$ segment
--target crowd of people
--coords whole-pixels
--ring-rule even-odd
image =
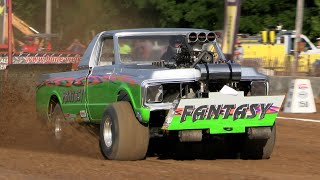
[[[52,49],[52,44],[49,38],[43,38],[41,39],[37,37],[27,37],[25,41],[25,42],[20,44],[21,48],[21,52],[34,53],[40,51],[51,51]]]
[[[46,38],[34,37],[30,36],[26,38],[24,42],[20,42],[19,44],[20,48],[20,52],[27,53],[46,52],[50,52],[54,51],[52,43],[50,38]],[[75,38],[71,44],[64,50],[63,51],[67,52],[78,53],[82,53],[85,51],[86,47],[85,45],[81,43],[79,39]]]
[[[133,53],[134,57],[140,59],[147,59],[151,58],[154,54],[154,46],[152,42],[148,41],[136,41],[133,45],[133,49],[125,43],[120,43],[120,54],[129,54]],[[50,38],[46,38],[32,37],[30,36],[25,39],[25,42],[20,44],[21,52],[27,53],[46,52],[52,52],[53,48],[52,43]],[[70,45],[65,48],[64,52],[77,53],[83,53],[87,47],[81,43],[79,39],[75,38]],[[182,43],[178,41],[170,41],[169,46],[166,52],[163,49],[161,53],[161,59],[170,59],[175,52],[178,47]],[[243,59],[244,50],[240,41],[236,39],[234,55],[234,60],[240,64]]]

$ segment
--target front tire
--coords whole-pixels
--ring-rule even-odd
[[[103,154],[107,159],[114,160],[140,160],[145,158],[147,152],[149,141],[149,127],[145,124],[141,124],[136,118],[129,102],[121,101],[122,102],[117,102],[110,105],[105,112],[102,120],[100,126],[100,147]]]
[[[275,124],[271,127],[271,137],[268,139],[254,140],[256,139],[248,139],[250,138],[246,137],[245,141],[241,154],[241,158],[244,159],[269,159],[271,156],[275,144],[276,136],[276,124]]]

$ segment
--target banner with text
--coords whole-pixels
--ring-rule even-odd
[[[237,36],[239,26],[240,10],[240,0],[225,0],[225,6],[224,21],[223,40],[223,44],[222,46],[223,52],[226,56],[229,59],[233,58],[234,50],[234,43],[236,39],[236,34]]]
[[[68,63],[74,64],[78,64],[82,56],[83,55],[77,54],[65,54],[43,55],[39,55],[30,54],[26,55],[13,55],[12,63],[15,64],[70,64]],[[0,70],[3,69],[5,69],[8,64],[8,56],[4,55],[0,56]]]

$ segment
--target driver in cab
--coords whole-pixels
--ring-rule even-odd
[[[166,62],[171,62],[175,61],[176,55],[181,52],[180,51],[182,46],[183,41],[183,37],[179,36],[175,36],[169,39],[169,46],[167,48],[166,52],[161,56],[161,60],[168,61]]]

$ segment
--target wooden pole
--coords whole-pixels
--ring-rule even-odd
[[[46,23],[45,30],[47,34],[51,34],[51,24],[52,8],[52,0],[46,0]]]
[[[13,53],[12,48],[12,0],[7,0],[8,14],[8,65],[12,64],[12,51]]]
[[[292,64],[292,68],[291,75],[295,76],[296,75],[297,75],[298,66],[299,64],[298,59],[299,61],[299,56],[300,52],[298,50],[298,42],[300,42],[300,36],[302,31],[303,21],[304,2],[304,0],[297,0],[296,20],[295,24],[296,36],[294,44],[294,60]]]

